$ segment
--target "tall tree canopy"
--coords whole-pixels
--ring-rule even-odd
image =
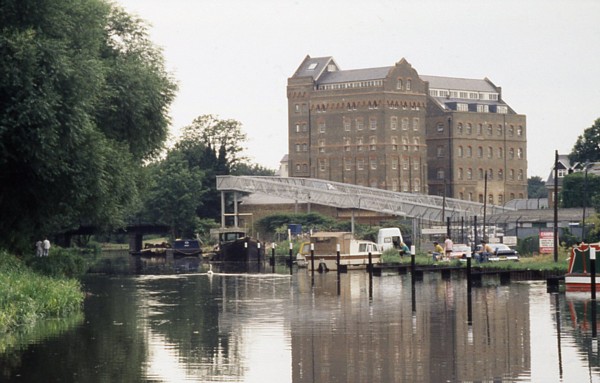
[[[579,162],[583,163],[587,161],[592,162],[596,162],[600,161],[600,118],[598,118],[591,127],[585,129],[583,135],[578,136],[577,140],[569,156],[571,163]]]
[[[545,183],[540,176],[533,176],[528,179],[528,198],[547,198],[548,194]]]
[[[121,225],[137,203],[137,175],[143,160],[151,158],[161,150],[168,131],[168,108],[174,98],[176,85],[165,69],[160,51],[149,42],[146,26],[117,7],[102,0],[3,0],[0,4],[0,186],[0,246],[21,249],[33,239],[69,228],[84,222],[106,227]]]

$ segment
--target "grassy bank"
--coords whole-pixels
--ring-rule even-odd
[[[479,263],[473,260],[473,265],[484,268],[491,268],[509,270],[529,270],[554,271],[558,275],[566,273],[568,265],[568,254],[567,250],[560,248],[557,261],[555,263],[553,254],[535,255],[521,255],[519,262],[510,261],[506,261]],[[434,262],[431,257],[431,254],[423,253],[417,253],[415,257],[415,263],[419,265],[432,265],[436,264],[441,266],[450,264],[453,265],[465,265],[465,263],[460,261],[444,262]],[[382,256],[383,263],[409,263],[411,259],[410,256],[399,257],[395,251],[385,251]]]
[[[81,305],[84,298],[79,281],[74,279],[47,277],[34,272],[23,264],[20,260],[0,249],[0,333],[12,330],[20,326],[31,324],[40,319],[47,318],[60,317],[74,312],[81,309]]]

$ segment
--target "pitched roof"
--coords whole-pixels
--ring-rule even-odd
[[[364,81],[380,79],[384,79],[388,74],[392,67],[383,67],[379,68],[371,68],[351,70],[328,72],[324,73],[317,83],[321,84],[344,83],[348,82]]]
[[[425,81],[429,81],[429,89],[436,89],[459,90],[471,91],[496,93],[497,89],[488,81],[485,79],[469,79],[448,77],[424,75],[421,75],[420,78]]]

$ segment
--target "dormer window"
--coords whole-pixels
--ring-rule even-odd
[[[319,63],[314,62],[312,63],[311,63],[307,69],[308,70],[315,70],[318,64]]]

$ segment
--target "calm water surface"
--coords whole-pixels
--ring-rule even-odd
[[[359,271],[341,275],[339,285],[335,273],[312,276],[303,269],[291,276],[281,269],[279,274],[194,274],[159,276],[96,276],[85,279],[85,288],[88,293],[83,315],[60,321],[48,321],[32,329],[0,338],[0,381],[13,382],[261,382],[462,382],[466,381],[497,382],[600,382],[600,361],[592,324],[592,303],[584,298],[547,293],[545,282],[514,282],[504,285],[492,278],[468,295],[465,281],[459,274],[445,279],[438,273],[427,273],[413,285],[410,274],[374,277],[370,285],[368,274]]]

